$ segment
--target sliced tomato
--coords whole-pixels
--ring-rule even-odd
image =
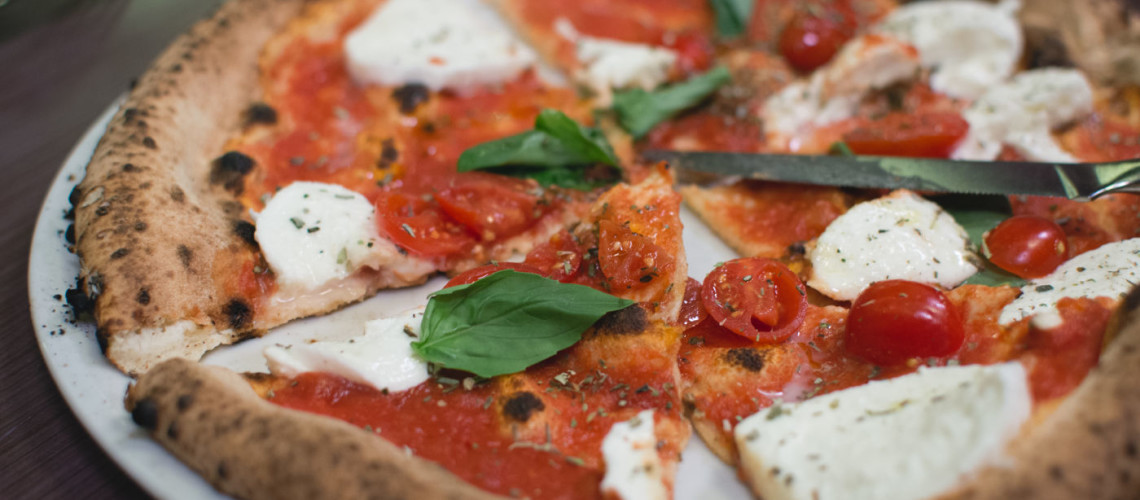
[[[678,55],[676,62],[676,66],[682,74],[689,74],[704,71],[711,67],[715,56],[715,49],[709,37],[700,31],[691,30],[678,33],[668,33],[662,37],[662,45],[675,51]]]
[[[476,243],[476,238],[462,225],[456,222],[442,212],[429,194],[394,190],[382,193],[377,199],[376,204],[377,223],[380,233],[401,247],[412,253],[427,257],[444,257],[460,253],[469,249]]]
[[[634,232],[626,226],[609,220],[601,220],[598,225],[599,235],[598,258],[600,269],[611,289],[616,291],[636,289],[649,284],[670,272],[674,264],[674,257],[646,236]]]
[[[497,262],[471,269],[457,275],[447,282],[444,288],[473,283],[496,272],[507,269],[540,275],[544,275],[543,271],[531,265],[523,263],[501,262]]]
[[[557,281],[568,282],[578,273],[582,262],[582,250],[571,234],[565,229],[554,235],[546,242],[535,247],[525,258],[525,263],[540,269],[542,274]]]
[[[986,252],[990,261],[1001,268],[1023,278],[1037,278],[1049,274],[1068,258],[1068,241],[1064,230],[1052,220],[1032,215],[1018,215],[1005,220],[986,234],[984,239]]]
[[[536,186],[520,179],[479,172],[460,173],[434,195],[440,207],[447,215],[465,226],[484,241],[492,241],[513,236],[529,228],[544,212],[538,208],[538,196],[528,191]]]
[[[950,156],[956,145],[967,133],[969,125],[958,113],[950,112],[925,113],[916,115],[896,111],[874,121],[869,120],[854,130],[844,135],[842,139],[853,153],[867,155],[945,158]]]
[[[687,281],[679,316],[678,323],[685,328],[691,328],[702,322],[708,317],[708,312],[704,309],[701,297],[701,282],[689,277]]]
[[[838,10],[833,10],[824,14],[817,14],[805,8],[797,13],[782,30],[778,44],[780,53],[792,67],[801,72],[810,72],[829,62],[843,45],[855,34],[856,24],[853,18]]]
[[[846,346],[848,351],[871,362],[888,366],[901,364],[913,358],[946,356],[957,351],[965,339],[964,327],[959,314],[951,301],[940,290],[925,284],[902,280],[887,280],[874,283],[862,292],[852,304],[846,325]]]
[[[722,326],[735,333],[756,342],[781,342],[796,331],[805,318],[807,303],[804,285],[792,271],[778,261],[762,258],[744,258],[725,262],[707,275],[701,289],[702,302],[709,315]]]

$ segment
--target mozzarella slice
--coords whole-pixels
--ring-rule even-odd
[[[848,499],[927,499],[952,488],[959,480],[981,466],[999,461],[1009,440],[1016,435],[1024,421],[1029,417],[1032,403],[1023,366],[1016,362],[997,365],[921,368],[918,373],[867,384],[798,403],[774,407],[746,418],[736,427],[735,436],[741,458],[741,471],[757,495],[767,500]]]
[[[365,22],[347,35],[344,45],[349,73],[361,84],[398,85],[409,83],[421,83],[434,90],[449,88],[461,90],[510,81],[536,63],[537,57],[533,50],[516,37],[494,10],[477,0],[387,0]]]
[[[599,97],[599,105],[608,105],[612,96],[612,89],[631,88],[639,88],[650,91],[665,82],[679,55],[675,50],[645,44],[581,35],[567,18],[561,17],[554,22],[554,30],[562,37],[576,44],[576,57],[584,67],[575,78],[589,88]]]
[[[1050,162],[1078,162],[1076,158],[1064,151],[1051,135],[1053,129],[1088,115],[1093,110],[1093,97],[1091,85],[1079,70],[1047,68],[1022,72],[1006,83],[990,88],[962,114],[970,126],[967,135],[952,155],[957,159],[980,160],[988,161],[997,158],[1004,144],[1008,144],[1028,160]]]
[[[644,410],[631,420],[614,424],[603,440],[602,445],[602,452],[606,467],[605,474],[601,484],[602,494],[607,497],[614,496],[623,500],[657,499],[664,500],[670,497],[664,481],[664,469],[657,451],[653,410]]]
[[[313,182],[296,182],[277,192],[257,217],[255,237],[267,262],[274,272],[279,284],[313,290],[331,281],[346,277],[362,266],[379,267],[377,257],[392,244],[378,235],[372,204],[361,195],[338,185]]]
[[[900,190],[878,199],[858,204],[832,222],[819,237],[808,255],[813,267],[807,285],[836,300],[854,300],[870,283],[890,279],[904,279],[951,288],[977,272],[979,259],[970,249],[968,236],[952,217],[936,204],[905,190]]]
[[[310,344],[299,344],[287,347],[273,346],[266,348],[264,352],[271,372],[276,375],[291,378],[306,372],[321,372],[335,374],[352,381],[395,392],[410,389],[429,379],[427,364],[414,354],[410,344],[419,334],[424,308],[420,307],[391,318],[383,318],[367,322],[364,335],[345,341],[320,341]]]
[[[1046,329],[1060,325],[1060,318],[1055,306],[1061,298],[1102,297],[1121,298],[1140,281],[1140,237],[1127,240],[1106,244],[1096,249],[1079,255],[1065,262],[1049,275],[1032,281],[1023,287],[1020,296],[1004,308],[999,317],[999,324],[1006,325],[1033,315],[1038,327]]]
[[[890,13],[875,28],[877,32],[889,34],[914,46],[918,51],[922,66],[931,69],[931,86],[936,90],[953,97],[973,99],[983,94],[987,89],[1004,81],[1015,71],[1024,45],[1021,28],[1016,18],[1017,2],[1003,2],[996,4],[966,0],[952,1],[913,3],[901,6]]]
[[[780,144],[795,140],[796,136],[821,126],[853,117],[861,100],[871,92],[914,77],[919,69],[918,56],[913,47],[893,37],[878,35],[864,35],[853,40],[844,46],[828,64],[814,72],[808,80],[793,82],[767,100],[761,113],[770,142]],[[791,144],[790,149],[797,149],[795,144]]]

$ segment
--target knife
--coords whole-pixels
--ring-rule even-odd
[[[1011,194],[1059,196],[1085,202],[1106,194],[1121,192],[1140,193],[1140,159],[1101,163],[1053,163],[1002,161],[963,161],[940,159],[844,155],[803,155],[647,150],[641,156],[650,161],[665,161],[681,172],[682,181],[698,183],[723,176],[736,176],[752,179],[862,188],[904,188],[912,190],[977,194]]]

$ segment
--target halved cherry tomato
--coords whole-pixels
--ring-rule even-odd
[[[433,195],[443,211],[449,216],[465,226],[484,241],[491,241],[513,236],[529,228],[542,213],[537,206],[538,197],[526,190],[532,186],[520,179],[479,172],[460,173]]]
[[[761,258],[744,258],[725,262],[707,275],[701,289],[702,302],[709,315],[728,330],[756,342],[780,342],[796,331],[805,318],[807,303],[804,286],[792,271],[778,261]]]
[[[444,288],[473,283],[489,275],[502,270],[508,269],[540,275],[544,275],[541,270],[533,266],[524,263],[498,262],[474,268],[457,275],[447,282]]]
[[[1032,215],[1018,215],[1005,220],[985,235],[985,247],[990,261],[1001,268],[1023,278],[1037,278],[1049,274],[1068,258],[1068,242],[1064,230],[1052,220]]]
[[[895,111],[877,120],[869,121],[858,128],[844,135],[843,140],[853,153],[867,155],[948,158],[957,144],[967,133],[969,125],[958,113],[948,112],[929,113],[914,115]]]
[[[476,241],[475,237],[462,225],[449,218],[431,199],[430,195],[393,190],[383,193],[377,198],[376,205],[377,224],[380,232],[401,247],[415,254],[430,257],[444,257],[464,251],[472,247]]]
[[[887,280],[874,283],[862,292],[853,303],[848,316],[846,331],[846,346],[848,351],[871,362],[883,365],[897,365],[917,357],[933,357],[949,355],[958,350],[965,339],[963,323],[953,303],[939,290],[926,284],[902,280]]]
[[[690,30],[678,33],[667,32],[662,38],[662,44],[678,53],[675,65],[682,74],[689,74],[706,70],[711,67],[716,50],[708,36],[698,30]]]
[[[853,19],[836,10],[825,15],[816,15],[805,9],[797,12],[781,32],[778,45],[780,53],[793,68],[801,72],[810,72],[829,62],[838,51],[855,33],[856,26]]]
[[[701,297],[701,282],[689,277],[687,281],[682,303],[679,314],[678,322],[682,327],[691,328],[695,326],[708,317],[708,312],[704,309]]]
[[[555,280],[565,282],[577,274],[582,262],[582,251],[578,244],[567,230],[563,230],[551,237],[548,241],[537,246],[526,255],[525,263],[540,269],[542,274]]]
[[[636,289],[649,284],[661,276],[669,274],[673,268],[675,258],[646,236],[634,232],[627,227],[607,219],[598,222],[599,235],[598,258],[600,269],[613,290],[625,290]]]

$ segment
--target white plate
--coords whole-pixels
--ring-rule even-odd
[[[71,324],[69,308],[59,299],[69,287],[74,287],[79,269],[78,259],[67,250],[63,235],[69,222],[62,217],[69,207],[68,195],[82,175],[100,137],[118,106],[117,101],[94,123],[69,155],[49,190],[36,225],[30,255],[28,276],[31,311],[38,341],[46,363],[60,391],[86,429],[107,453],[146,490],[158,497],[192,499],[221,497],[211,486],[158,445],[130,420],[122,401],[130,379],[109,364],[99,350],[92,324]],[[327,316],[294,322],[276,329],[264,337],[217,349],[203,358],[205,363],[222,365],[241,371],[265,371],[265,363],[260,353],[264,346],[279,342],[288,343],[311,336],[314,331],[361,332],[364,321],[392,314],[426,302],[426,295],[444,285],[439,277],[420,287],[382,292],[376,297]],[[676,486],[676,498],[710,500],[750,497],[733,470],[720,462],[695,435],[684,453]],[[705,276],[717,262],[737,257],[687,210],[681,211],[691,276]]]

